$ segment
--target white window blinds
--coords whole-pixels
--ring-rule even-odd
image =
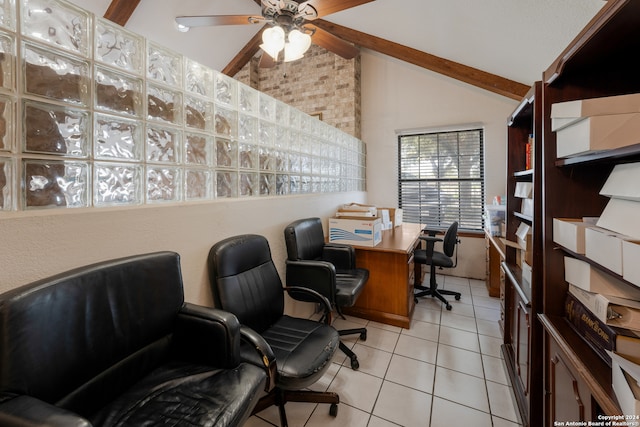
[[[403,220],[410,223],[418,223],[437,228],[445,228],[454,221],[458,221],[460,229],[473,230],[483,230],[484,188],[483,131],[479,129],[466,130],[429,133],[420,133],[398,136],[399,164],[399,205],[403,210]]]

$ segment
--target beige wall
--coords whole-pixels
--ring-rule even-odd
[[[180,253],[187,301],[208,305],[212,303],[206,268],[207,253],[212,244],[228,236],[245,233],[263,234],[269,240],[274,260],[283,278],[286,253],[283,234],[284,227],[293,220],[309,216],[318,216],[324,219],[333,214],[339,204],[351,202],[364,202],[367,194],[359,192],[243,199],[186,205],[148,206],[124,209],[93,209],[80,211],[64,210],[49,210],[4,214],[0,222],[0,258],[2,265],[0,269],[0,293],[28,282],[93,262],[134,254],[163,250],[172,250]]]
[[[362,65],[362,139],[367,145],[367,178],[368,202],[380,206],[398,206],[397,177],[397,130],[424,128],[436,128],[475,123],[480,123],[484,130],[485,142],[485,189],[487,200],[491,201],[494,195],[502,195],[506,187],[506,120],[516,106],[517,102],[428,71],[423,69],[368,50],[363,50],[361,55]],[[452,273],[460,276],[485,279],[485,244],[483,238],[464,238],[459,250],[459,266]]]

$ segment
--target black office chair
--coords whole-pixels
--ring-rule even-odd
[[[448,290],[438,289],[438,285],[436,281],[436,267],[441,268],[454,268],[457,264],[457,244],[460,242],[457,236],[458,222],[454,221],[448,228],[445,233],[443,239],[434,236],[442,232],[438,230],[422,229],[426,235],[420,235],[420,239],[426,241],[426,249],[418,249],[414,250],[414,262],[418,264],[425,264],[430,266],[430,283],[429,287],[422,286],[419,282],[421,276],[416,274],[415,280],[414,289],[419,291],[414,293],[414,299],[418,303],[418,297],[429,296],[436,297],[445,304],[447,311],[453,308],[445,298],[444,295],[453,295],[457,301],[461,299],[461,293]],[[435,242],[442,242],[442,246],[443,252],[435,251]],[[454,256],[455,251],[455,259],[451,258]]]
[[[286,282],[288,286],[304,286],[315,290],[327,298],[340,316],[345,319],[341,307],[349,307],[354,305],[369,277],[369,271],[355,266],[355,250],[352,246],[325,242],[321,220],[317,218],[308,218],[295,221],[285,228],[284,233],[288,256],[286,264]],[[352,369],[356,370],[360,367],[356,354],[341,341],[340,348],[350,359]],[[341,336],[359,334],[361,339],[365,342],[367,335],[366,327],[338,331]]]
[[[216,306],[236,315],[243,328],[257,332],[264,340],[253,339],[250,343],[243,341],[241,349],[242,358],[261,366],[268,363],[260,360],[256,347],[263,353],[272,353],[275,357],[276,373],[275,386],[271,392],[260,400],[254,410],[254,414],[274,404],[279,407],[281,426],[287,427],[285,407],[286,401],[329,403],[331,416],[337,416],[339,397],[337,393],[303,390],[321,378],[331,364],[331,360],[339,344],[339,334],[330,324],[331,307],[328,300],[313,290],[297,287],[284,288],[272,259],[268,242],[263,236],[248,234],[228,238],[217,243],[209,250],[208,263],[211,286]],[[326,323],[306,319],[291,317],[284,314],[284,290],[297,300],[301,294],[319,303],[325,308]]]

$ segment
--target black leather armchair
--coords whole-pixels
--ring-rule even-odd
[[[418,297],[429,296],[435,297],[445,304],[446,310],[451,310],[452,306],[443,295],[452,295],[457,300],[461,300],[461,293],[455,291],[439,289],[436,278],[436,268],[453,268],[457,266],[457,252],[456,248],[459,241],[457,236],[458,222],[454,221],[448,228],[445,233],[443,239],[436,237],[441,232],[437,230],[424,228],[422,235],[418,238],[426,242],[426,249],[416,249],[414,252],[414,262],[418,264],[425,264],[430,266],[430,282],[429,287],[422,286],[420,283],[414,283],[414,289],[418,291],[414,293],[414,298],[417,303]],[[435,244],[442,241],[442,252],[435,250]],[[416,275],[416,282],[420,276]],[[456,259],[453,258],[455,251]]]
[[[216,306],[235,314],[245,328],[253,330],[266,341],[267,350],[275,355],[277,370],[275,377],[275,388],[259,402],[254,411],[256,413],[274,404],[279,407],[281,426],[287,427],[285,407],[286,401],[330,403],[330,415],[337,416],[339,397],[336,393],[301,390],[316,382],[328,369],[339,342],[339,334],[330,324],[330,304],[323,296],[312,290],[300,287],[283,287],[278,273],[272,260],[268,242],[263,236],[248,234],[228,238],[216,243],[210,250],[208,264],[212,290]],[[327,313],[326,324],[307,319],[292,317],[284,314],[284,290],[295,299],[312,300],[321,304]],[[244,358],[256,364],[260,363],[255,351],[247,345],[241,350]]]
[[[352,307],[363,290],[369,276],[368,270],[356,267],[356,259],[355,250],[352,246],[325,242],[321,220],[317,218],[308,218],[295,221],[285,228],[284,233],[288,256],[286,267],[286,282],[288,286],[304,286],[315,290],[325,296],[343,319],[342,307]],[[356,354],[341,341],[340,348],[350,359],[352,369],[356,370],[360,367]],[[366,328],[355,328],[339,331],[340,336],[358,334],[362,340],[366,340],[367,334]]]
[[[179,255],[171,252],[159,252],[108,261],[80,268],[12,290],[0,296],[0,426],[140,426],[144,425],[241,426],[250,415],[267,383],[267,369],[240,361],[240,324],[235,316],[227,312],[184,303]]]

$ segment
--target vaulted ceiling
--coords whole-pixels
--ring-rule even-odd
[[[601,0],[489,0],[479,2],[475,0],[450,0],[444,3],[425,0],[377,0],[315,20],[315,25],[357,46],[392,57],[501,95],[518,100],[524,96],[533,82],[588,21],[605,3]],[[235,75],[259,50],[261,26],[241,26],[254,28],[242,31],[226,26],[215,30],[227,31],[230,38],[217,40],[222,43],[233,43],[237,46],[235,55],[223,66],[216,68],[229,75]],[[217,0],[182,0],[179,4],[180,12],[175,14],[191,15],[208,14],[260,14],[260,0],[237,0],[232,2]],[[104,17],[124,26],[132,19],[139,23],[148,16],[158,16],[163,0],[99,0],[108,3]],[[171,26],[165,30],[177,39],[181,35]],[[208,29],[195,28],[190,31],[205,36]],[[71,0],[81,6],[89,0]],[[167,24],[166,20],[153,25]]]

